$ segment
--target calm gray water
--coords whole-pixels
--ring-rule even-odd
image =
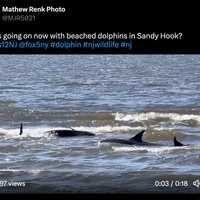
[[[175,192],[198,192],[200,189],[191,184],[200,177],[200,55],[194,55],[0,55],[0,169],[0,181],[22,181],[26,182],[26,187],[0,187],[0,191],[31,192],[154,192]],[[163,147],[144,147],[109,145],[102,145],[99,141],[108,138],[130,138],[142,129],[146,130],[143,140],[163,144]],[[96,137],[60,138],[46,135],[45,131],[57,128],[71,128],[83,130],[94,132]],[[155,187],[155,180],[178,181],[182,182],[172,187]],[[173,140],[174,134],[183,143],[190,146],[178,147],[173,147]],[[22,121],[24,125],[24,134],[19,137],[19,126]],[[189,186],[181,185],[185,180]]]

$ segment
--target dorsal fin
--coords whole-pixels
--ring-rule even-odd
[[[142,131],[138,133],[138,134],[128,140],[133,140],[137,142],[142,143],[143,142],[142,138],[143,136],[143,132],[144,134],[145,130],[142,130]]]
[[[176,137],[174,137],[174,146],[185,146],[183,144],[176,139]]]
[[[22,135],[23,131],[23,124],[21,122],[20,127],[20,133],[18,134]]]
[[[76,130],[71,127],[70,128],[70,129],[74,131]]]

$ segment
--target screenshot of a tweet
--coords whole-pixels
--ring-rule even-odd
[[[198,32],[186,19],[181,26],[181,16],[171,19],[172,9],[165,13],[161,10],[160,12],[147,11],[147,16],[142,19],[142,7],[136,6],[121,5],[108,7],[107,4],[72,5],[63,1],[12,1],[0,2],[0,193],[63,193],[67,194],[78,193],[108,194],[163,193],[200,193],[200,49]],[[160,18],[163,22],[158,22],[156,18]]]

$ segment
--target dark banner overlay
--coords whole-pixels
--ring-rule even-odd
[[[0,21],[1,25],[0,34],[0,53],[78,53],[105,54],[103,53],[116,54],[130,54],[155,53],[159,54],[168,53],[200,53],[198,33],[190,23],[191,22],[182,18],[171,17],[172,10],[168,11],[164,13],[160,10],[156,12],[148,10],[144,12],[141,6],[119,5],[108,6],[105,4],[89,4],[91,5],[82,4],[72,5],[63,1],[47,1],[43,2],[38,0],[32,3],[25,1],[13,1],[1,2],[0,7]],[[184,25],[181,24],[181,20],[184,20]]]

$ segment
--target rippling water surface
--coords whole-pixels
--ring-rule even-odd
[[[26,181],[26,188],[1,187],[0,191],[35,192],[138,192],[144,191],[151,192],[173,191],[198,192],[198,188],[192,185],[193,181],[200,178],[200,55],[195,55],[0,55],[0,180]],[[145,128],[144,140],[162,144],[162,147],[143,147],[116,145],[103,145],[99,142],[106,138],[117,138],[128,139]],[[79,130],[85,130],[95,133],[96,137],[57,138],[44,132],[52,129],[71,128]],[[156,180],[183,181],[188,181],[189,187],[178,186],[174,187],[158,187],[154,184]],[[178,147],[173,147],[173,139],[174,135],[183,143],[190,146]],[[19,137],[19,126],[22,121],[24,125],[24,134]]]

